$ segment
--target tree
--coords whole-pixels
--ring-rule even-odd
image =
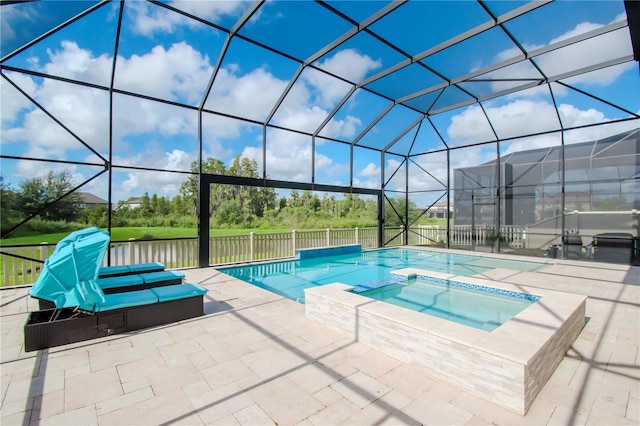
[[[297,207],[301,206],[300,200],[300,196],[297,190],[294,189],[290,191],[290,199],[288,203],[289,208],[290,207]]]
[[[401,226],[407,221],[405,209],[406,197],[399,197],[397,198],[388,198],[385,202],[385,210],[384,214],[385,218],[385,226]],[[420,211],[412,200],[408,200],[408,205],[409,221],[408,225],[420,215]]]
[[[145,217],[150,217],[152,213],[151,205],[151,201],[149,196],[147,192],[145,192],[141,198],[140,208],[139,206],[138,211],[138,212],[140,216]]]
[[[13,222],[18,218],[18,214],[16,202],[17,198],[17,194],[9,185],[5,183],[2,175],[0,173],[0,217],[2,233],[16,223]]]
[[[254,186],[213,184],[210,189],[210,197],[209,201],[210,215],[216,217],[219,223],[238,225],[244,224],[248,226],[253,222],[254,218],[263,216],[265,211],[276,208],[276,191],[272,188],[262,188]],[[258,166],[256,161],[237,155],[228,169],[222,161],[212,158],[207,158],[202,165],[203,173],[218,175],[227,175],[251,178],[259,178]],[[198,199],[198,177],[195,173],[187,179],[180,187],[179,194],[183,202],[191,206],[193,212],[197,213]],[[198,172],[197,162],[193,162],[190,170],[194,173]]]
[[[193,174],[186,179],[180,186],[179,192],[184,201],[188,203],[194,214],[197,214],[198,206],[198,161],[191,162],[190,170]],[[226,167],[222,161],[212,158],[207,158],[202,164],[202,172],[208,174],[226,175]],[[210,212],[214,211],[219,207],[226,197],[224,195],[224,189],[222,185],[213,185],[211,189],[210,200]]]
[[[105,206],[99,205],[94,208],[90,208],[84,209],[80,214],[81,220],[88,225],[103,227],[107,227],[107,210]]]
[[[188,214],[194,212],[190,212],[190,207],[182,196],[178,194],[171,199],[170,203],[171,213],[179,216]]]
[[[42,219],[54,221],[72,221],[76,219],[78,215],[78,210],[79,196],[75,193],[69,193],[73,188],[72,177],[71,173],[67,170],[56,172],[50,170],[42,177],[37,177],[25,180],[19,184],[20,188],[17,198],[17,209],[23,213],[25,217],[29,216],[49,203],[54,203],[39,214]],[[57,200],[64,195],[64,198]]]

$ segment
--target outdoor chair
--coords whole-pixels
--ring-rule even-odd
[[[99,278],[98,272],[110,243],[109,233],[90,228],[70,234],[58,243],[53,253],[45,262],[42,272],[28,293],[40,301],[40,310],[29,313],[25,329],[25,352],[126,332],[204,315],[203,298],[207,290],[197,284],[183,283],[184,273],[177,271],[163,271],[106,278]]]
[[[25,351],[30,351],[103,337],[193,318],[204,314],[203,297],[207,290],[199,285],[188,283],[113,294],[105,294],[95,280],[80,281],[74,288],[56,297],[55,308],[31,312],[25,326]]]
[[[114,294],[141,290],[179,284],[183,283],[185,276],[184,272],[171,270],[132,275],[116,276],[104,278],[99,278],[95,280],[97,286],[106,294]],[[50,309],[55,307],[55,299],[60,293],[57,286],[51,292],[46,284],[41,283],[45,281],[56,281],[62,287],[69,290],[76,282],[72,280],[66,280],[62,276],[52,275],[45,261],[45,268],[36,282],[30,291],[30,296],[38,300],[40,309]]]

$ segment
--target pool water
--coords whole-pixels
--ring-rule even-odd
[[[492,258],[487,257],[403,248],[391,248],[364,251],[357,253],[269,263],[256,265],[219,268],[220,271],[247,282],[293,300],[303,302],[305,288],[338,282],[355,286],[375,287],[387,282],[393,282],[391,271],[409,267],[462,276],[470,276],[498,268],[535,272],[543,269],[548,266],[546,263]]]
[[[395,305],[487,331],[492,331],[535,302],[535,299],[518,298],[495,294],[486,291],[470,290],[452,285],[420,281],[414,281],[407,284],[392,284],[359,293],[361,295]]]

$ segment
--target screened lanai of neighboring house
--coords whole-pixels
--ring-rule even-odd
[[[46,1],[4,1],[1,6],[1,163],[3,185],[14,185],[52,170],[68,170],[73,178],[73,192],[90,193],[114,206],[145,193],[174,196],[184,180],[195,176],[201,201],[208,198],[212,185],[234,185],[357,195],[374,200],[378,206],[378,245],[429,243],[465,249],[477,249],[475,235],[494,233],[493,251],[538,255],[574,232],[586,243],[599,235],[622,235],[638,242],[640,222],[640,3],[633,1],[166,1]],[[202,167],[211,158],[230,166],[236,157],[256,163],[259,177],[241,176]],[[208,266],[209,202],[198,203],[199,266]],[[57,203],[51,200],[2,228],[3,239]],[[450,218],[436,237],[415,223],[436,211]],[[401,226],[389,233],[384,217],[397,215]],[[472,236],[471,245],[461,243],[463,232]]]

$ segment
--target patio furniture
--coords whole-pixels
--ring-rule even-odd
[[[634,238],[632,234],[628,233],[602,233],[593,236],[594,255],[594,259],[598,261],[614,263],[629,264],[633,264],[634,252]]]
[[[203,315],[203,297],[207,290],[197,284],[183,283],[184,273],[177,271],[163,271],[132,275],[128,275],[99,279],[98,273],[110,241],[108,233],[95,229],[81,230],[64,238],[47,261],[41,274],[29,291],[31,296],[40,300],[40,310],[30,313],[24,328],[26,352],[164,324]]]
[[[107,294],[140,290],[166,285],[181,284],[184,278],[184,273],[177,271],[160,271],[141,274],[98,279],[98,272],[110,243],[110,235],[105,231],[100,231],[94,227],[71,233],[59,242],[51,256],[45,262],[43,270],[29,292],[31,296],[39,300],[40,309],[53,309],[56,298],[75,287],[78,283],[88,280],[96,280],[97,285]]]
[[[106,294],[112,294],[142,290],[164,286],[182,284],[184,280],[185,276],[184,272],[171,270],[132,275],[116,276],[104,278],[99,278],[95,280],[98,286]],[[30,291],[30,296],[39,300],[39,309],[50,309],[55,307],[55,300],[61,293],[60,288],[71,289],[77,282],[70,275],[58,274],[45,262],[45,268],[36,282]]]
[[[206,289],[196,284],[188,283],[115,294],[104,294],[93,280],[79,282],[74,289],[68,291],[56,298],[55,308],[30,312],[24,328],[26,352],[113,335],[197,317],[204,314],[203,299]]]

